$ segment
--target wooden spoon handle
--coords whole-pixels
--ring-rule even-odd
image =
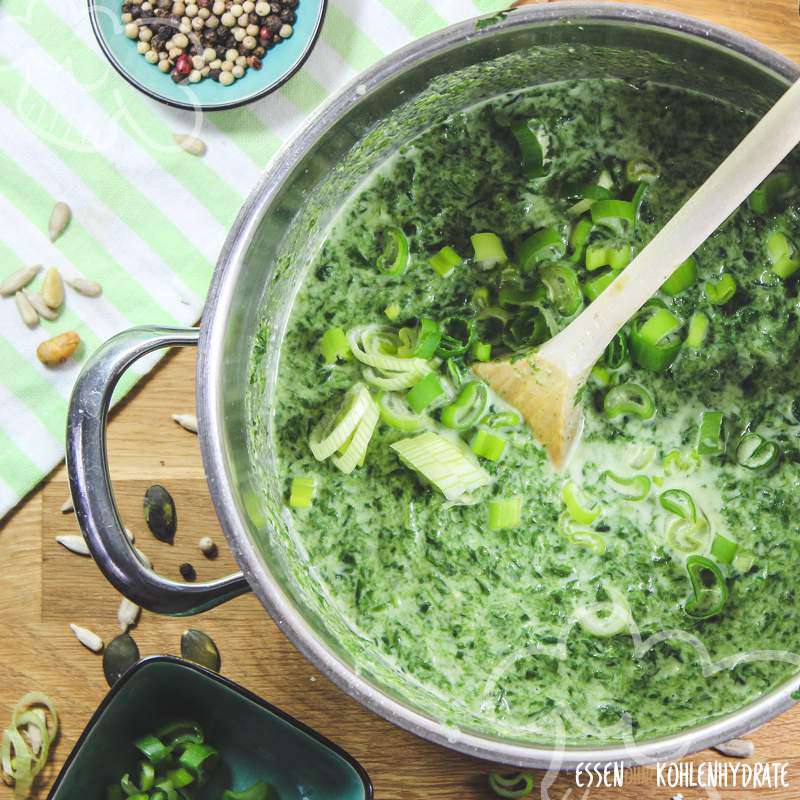
[[[654,294],[679,264],[690,256],[741,204],[800,141],[800,81],[797,81],[778,101],[698,190],[690,198],[631,263],[592,304],[567,327],[542,347],[538,353],[548,361],[558,365],[577,380],[587,374],[616,334]]]

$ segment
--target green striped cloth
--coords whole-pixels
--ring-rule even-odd
[[[12,300],[0,301],[0,518],[37,484],[63,457],[66,407],[80,363],[71,362],[58,369],[45,369],[34,357],[39,341],[65,330],[78,330],[87,353],[117,331],[140,323],[193,324],[199,316],[219,248],[248,191],[273,154],[320,102],[378,59],[410,41],[456,21],[502,9],[509,0],[331,0],[321,37],[306,66],[275,94],[248,107],[198,118],[148,100],[116,75],[99,51],[88,21],[85,0],[0,0],[0,279],[24,265],[56,265],[65,277],[85,277],[102,283],[103,295],[95,300],[71,292],[60,318],[29,330],[20,320]],[[55,201],[68,202],[74,217],[66,233],[51,245],[46,224]],[[209,144],[205,158],[190,157],[174,145],[172,132],[193,132]],[[136,365],[124,378],[119,397],[155,364],[155,356]]]

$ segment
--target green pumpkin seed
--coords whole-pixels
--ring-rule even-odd
[[[154,484],[146,491],[143,504],[145,520],[150,530],[157,539],[172,545],[176,529],[177,519],[175,505],[171,495],[162,485]]]
[[[199,664],[215,672],[219,672],[221,664],[221,658],[217,646],[208,635],[197,629],[186,629],[181,638],[181,655],[186,659]]]
[[[129,634],[125,633],[115,638],[106,646],[103,657],[103,671],[109,686],[113,686],[126,671],[140,660],[140,654],[137,644]]]

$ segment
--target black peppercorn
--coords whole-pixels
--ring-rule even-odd
[[[290,9],[286,9],[281,12],[280,17],[283,22],[289,24],[293,24],[296,20],[296,16],[295,12]]]
[[[187,562],[180,565],[179,569],[180,573],[184,580],[189,581],[194,581],[197,576],[196,571],[192,564]]]
[[[283,24],[279,16],[275,14],[269,15],[266,20],[266,24],[267,26],[273,34],[277,33],[279,31]]]
[[[211,69],[209,72],[209,77],[213,80],[218,82],[221,73],[221,69]]]

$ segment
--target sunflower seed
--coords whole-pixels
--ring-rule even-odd
[[[754,745],[751,739],[736,738],[716,745],[713,749],[725,756],[740,758],[749,758],[753,756],[754,752]]]
[[[100,652],[103,648],[103,640],[97,634],[86,628],[70,623],[70,628],[80,643],[93,652]]]
[[[117,617],[122,633],[126,633],[131,626],[135,625],[141,611],[140,607],[127,598],[123,597],[118,608]]]
[[[186,413],[180,414],[173,414],[172,419],[180,426],[190,432],[197,433],[198,431],[197,415]]]
[[[196,156],[203,156],[206,152],[206,145],[201,139],[187,135],[174,133],[173,136],[174,141],[184,150],[189,153]]]
[[[42,284],[41,293],[43,301],[52,309],[56,310],[63,304],[64,296],[64,291],[63,282],[59,271],[54,267],[50,267],[46,273]]]
[[[58,315],[56,312],[47,305],[41,295],[37,292],[33,291],[29,292],[23,289],[22,291],[26,298],[40,316],[50,321],[57,319]]]
[[[39,320],[39,316],[27,297],[21,290],[15,293],[14,297],[17,309],[23,322],[29,327],[33,327],[37,325]]]
[[[221,660],[218,648],[212,639],[202,631],[195,629],[186,629],[181,638],[181,654],[183,658],[199,664],[213,671],[220,672]]]
[[[11,296],[29,284],[41,269],[41,266],[36,265],[17,270],[6,278],[0,284],[0,295],[5,296]]]
[[[126,671],[139,661],[140,655],[139,649],[133,638],[128,633],[123,633],[110,642],[103,656],[103,671],[109,686],[113,686]]]
[[[162,485],[156,484],[149,487],[146,491],[143,504],[145,520],[151,532],[160,541],[172,544],[175,534],[177,521],[174,501],[168,491]]]
[[[80,294],[89,297],[99,297],[102,293],[102,287],[100,283],[80,277],[70,278],[64,281],[73,289]]]
[[[50,217],[48,228],[49,237],[52,243],[63,233],[70,221],[72,216],[70,207],[65,202],[57,202],[54,207]]]
[[[64,502],[60,507],[60,511],[62,514],[69,513],[74,511],[74,506],[73,501],[70,495]]]
[[[68,550],[73,553],[85,556],[90,556],[91,554],[83,535],[60,535],[56,537],[56,541]]]

